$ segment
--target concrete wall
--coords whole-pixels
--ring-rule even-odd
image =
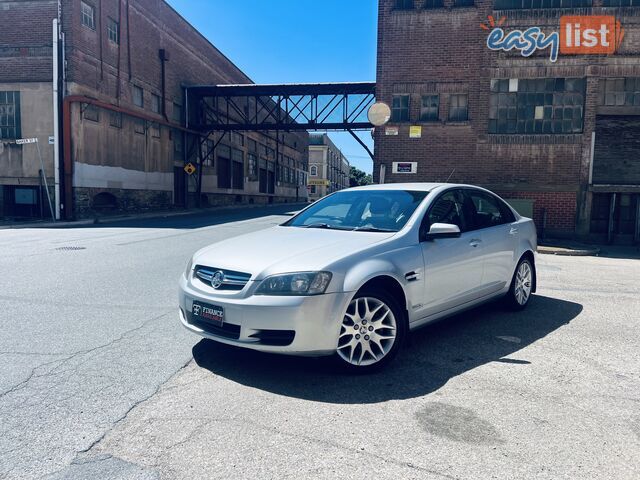
[[[52,95],[52,88],[51,83],[41,82],[22,82],[18,83],[0,83],[0,91],[20,91],[21,126],[22,138],[38,137],[46,175],[49,182],[53,182],[54,177],[53,164],[53,146],[48,144],[48,136],[53,134]],[[38,173],[41,167],[37,149],[35,144],[15,145],[11,139],[0,140],[0,184],[29,185],[39,185]]]

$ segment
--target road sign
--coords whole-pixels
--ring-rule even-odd
[[[28,144],[37,143],[37,138],[25,138],[23,139],[16,139],[15,143],[19,145]]]
[[[192,175],[196,170],[196,167],[191,163],[189,163],[185,165],[184,170],[188,175]]]

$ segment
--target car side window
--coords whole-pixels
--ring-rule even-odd
[[[467,195],[470,199],[474,209],[473,216],[473,225],[477,229],[487,228],[508,223],[511,219],[505,214],[504,207],[499,202],[499,200],[491,195],[481,191],[467,190]]]
[[[423,222],[422,227],[423,233],[427,233],[432,224],[439,223],[453,224],[458,226],[461,232],[467,231],[469,224],[464,206],[464,196],[460,190],[454,190],[445,193],[436,200],[427,213]]]

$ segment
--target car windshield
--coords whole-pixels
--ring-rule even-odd
[[[371,190],[367,189],[339,192],[318,201],[283,225],[284,226],[307,228],[318,228],[359,231],[382,232],[397,232],[403,227],[419,205],[430,192],[424,191],[384,190]]]

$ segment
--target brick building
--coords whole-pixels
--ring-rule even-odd
[[[330,193],[349,187],[350,171],[350,164],[339,148],[333,143],[327,134],[310,134],[309,139],[309,179],[308,183],[310,200],[316,200]]]
[[[68,218],[90,215],[97,211],[135,211],[198,204],[265,203],[292,201],[306,195],[307,133],[229,133],[211,153],[211,147],[221,138],[215,133],[200,146],[197,134],[186,129],[185,86],[208,84],[244,84],[252,81],[163,0],[26,0],[0,2],[0,217],[39,216],[43,199],[39,159],[34,145],[16,145],[15,138],[38,137],[50,191],[54,182],[54,147],[46,141],[54,132],[52,20],[59,18],[61,38],[59,70],[60,89],[58,117],[62,216]],[[189,162],[196,164],[203,157],[201,196],[196,195],[199,174],[187,175],[183,168]]]
[[[510,200],[518,209],[533,216],[539,229],[549,234],[629,243],[640,241],[640,9],[637,0],[423,0],[379,0],[377,98],[392,106],[392,121],[386,126],[375,130],[376,158],[373,177],[388,182],[411,181],[448,181],[478,184],[493,190]]]

